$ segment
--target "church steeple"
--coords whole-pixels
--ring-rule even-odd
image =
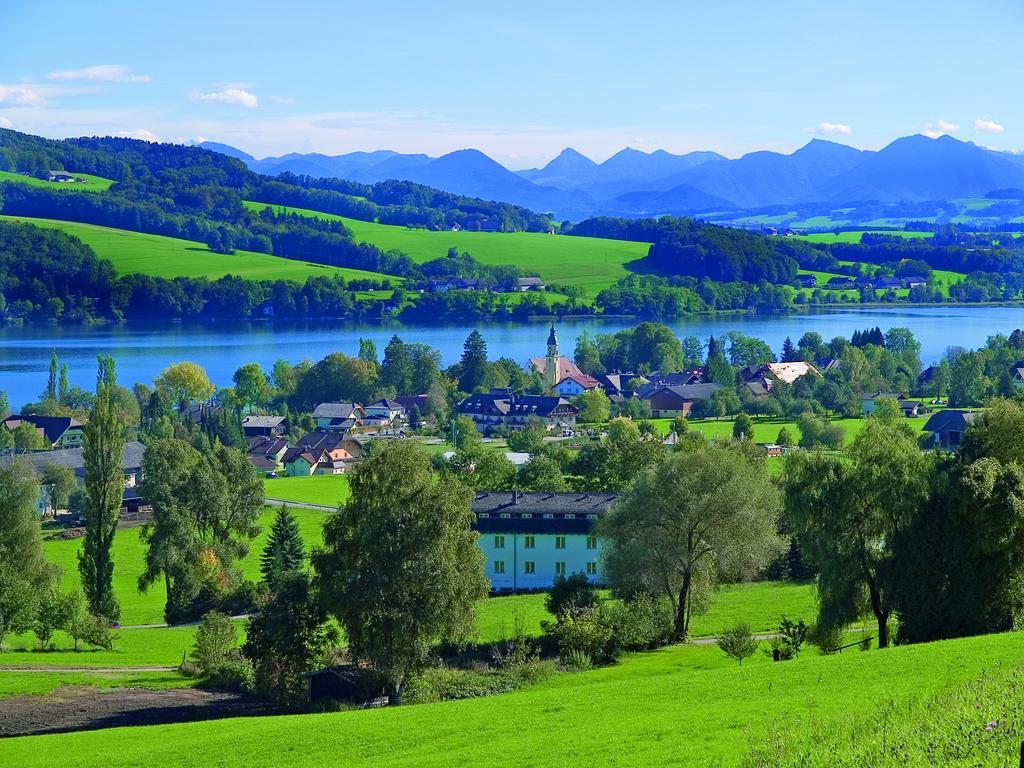
[[[559,380],[560,366],[560,358],[557,337],[554,325],[552,323],[547,342],[547,354],[545,359],[544,374],[544,379],[548,389],[552,390]]]

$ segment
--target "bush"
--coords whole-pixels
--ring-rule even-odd
[[[585,611],[565,613],[554,622],[542,621],[542,628],[545,634],[553,640],[558,648],[560,658],[564,665],[574,652],[584,653],[596,664],[612,663],[618,656],[620,650],[614,628],[602,609],[598,607]]]
[[[549,676],[553,670],[551,663],[533,662],[522,668],[480,671],[438,667],[427,670],[408,682],[402,699],[406,704],[435,702],[475,698],[509,692]]]
[[[583,651],[579,650],[571,650],[562,661],[562,667],[567,671],[580,672],[587,671],[593,668],[593,661],[591,657]]]
[[[799,654],[802,644],[807,640],[807,627],[802,620],[794,622],[782,615],[780,623],[778,636],[771,639],[769,654],[776,661],[794,660]]]
[[[614,630],[619,647],[628,650],[648,650],[662,646],[670,642],[674,634],[674,611],[668,601],[641,593],[627,600],[614,604],[609,604],[603,607]]]
[[[807,641],[819,649],[823,655],[831,655],[837,653],[843,645],[844,631],[841,627],[827,628],[822,628],[815,625],[810,628],[807,633]]]
[[[753,655],[756,651],[760,643],[753,635],[748,624],[740,623],[735,626],[723,632],[717,642],[718,646],[727,657],[737,660],[741,666],[743,660]]]
[[[584,573],[579,572],[566,576],[562,575],[556,576],[548,593],[545,603],[547,609],[552,615],[559,617],[568,612],[576,612],[589,610],[597,604],[597,593]]]
[[[245,692],[253,690],[255,685],[255,676],[252,664],[248,660],[234,654],[220,661],[206,671],[206,684],[217,688]]]
[[[79,642],[111,652],[113,638],[110,632],[110,627],[106,619],[98,617],[83,611],[73,618],[69,623],[66,631],[74,639],[74,647],[77,651]]]
[[[216,611],[211,611],[204,616],[197,633],[191,656],[201,671],[208,675],[217,667],[225,662],[230,651],[235,648],[237,637],[237,631],[235,625],[227,615]]]

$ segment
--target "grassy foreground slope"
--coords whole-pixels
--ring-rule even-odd
[[[94,249],[99,258],[112,262],[117,274],[136,273],[165,278],[185,277],[217,279],[229,274],[252,280],[288,280],[303,282],[309,277],[339,275],[347,279],[389,279],[393,282],[401,282],[401,278],[363,270],[334,267],[241,250],[231,254],[219,254],[210,251],[205,244],[187,240],[75,222],[28,217],[0,215],[0,221],[19,221],[59,230],[78,238]]]
[[[826,657],[806,655],[795,661],[775,665],[759,653],[741,667],[724,659],[715,647],[674,647],[628,657],[619,665],[578,675],[559,675],[533,687],[501,696],[400,708],[266,718],[253,718],[11,739],[0,742],[0,761],[24,767],[50,765],[58,753],[63,766],[109,766],[114,755],[118,765],[194,766],[198,762],[210,766],[286,765],[316,767],[339,764],[349,767],[474,765],[490,767],[575,765],[700,766],[738,764],[752,743],[759,743],[782,726],[792,726],[791,739],[813,727],[819,729],[867,720],[888,701],[909,711],[913,703],[1020,662],[1024,636],[1008,634]],[[976,718],[992,717],[993,708],[979,709]]]
[[[645,257],[650,247],[648,243],[527,232],[505,233],[435,231],[367,222],[305,209],[245,201],[245,205],[252,210],[259,211],[269,207],[279,212],[283,210],[299,215],[339,221],[352,231],[356,240],[373,244],[383,250],[398,249],[419,263],[446,256],[450,246],[469,253],[481,263],[489,265],[515,265],[524,270],[538,272],[547,282],[582,286],[591,296],[628,274],[625,264]]]

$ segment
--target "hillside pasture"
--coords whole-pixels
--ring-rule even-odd
[[[813,243],[829,244],[844,243],[860,243],[862,234],[879,234],[911,239],[925,238],[932,237],[934,233],[930,232],[898,230],[881,231],[877,230],[866,229],[844,231],[836,233],[832,232],[814,233],[796,236],[800,239]]]
[[[57,190],[61,191],[96,192],[106,191],[114,182],[113,180],[89,174],[79,173],[72,173],[76,178],[83,181],[69,182],[52,182],[23,174],[6,171],[0,171],[0,183],[7,182],[23,184],[30,186]]]
[[[479,262],[488,265],[514,265],[523,270],[537,272],[549,283],[581,286],[591,296],[629,274],[627,265],[645,257],[649,249],[648,243],[528,232],[500,233],[465,231],[439,231],[367,222],[306,209],[244,201],[247,208],[257,212],[269,207],[276,211],[341,222],[350,230],[357,241],[370,243],[383,250],[394,249],[405,253],[418,263],[446,256],[449,248],[454,247],[460,252],[468,252]]]
[[[232,254],[221,254],[210,251],[204,243],[75,222],[28,217],[0,215],[0,221],[17,221],[62,231],[78,238],[95,250],[98,257],[111,262],[118,274],[136,273],[168,279],[183,277],[217,279],[229,274],[249,280],[285,280],[303,282],[309,277],[338,275],[347,280],[389,280],[394,284],[400,284],[403,278],[363,270],[335,267],[279,257],[268,254],[239,250]]]

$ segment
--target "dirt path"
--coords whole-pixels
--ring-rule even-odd
[[[125,726],[152,725],[246,716],[261,716],[284,713],[282,708],[239,694],[190,688],[155,690],[123,688],[100,690],[90,686],[64,686],[45,696],[29,695],[0,699],[0,737],[76,731]]]

